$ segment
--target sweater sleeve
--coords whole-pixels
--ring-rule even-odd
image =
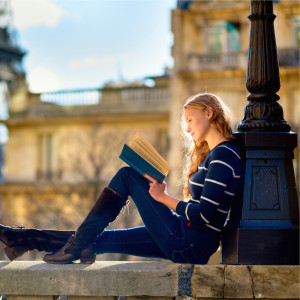
[[[202,193],[200,199],[200,203],[188,203],[183,201],[179,202],[176,208],[176,213],[182,216],[193,223],[200,225],[205,224],[209,224],[211,220],[214,216],[222,200],[224,192],[226,192],[226,188],[233,178],[240,178],[240,174],[236,173],[241,171],[238,167],[240,163],[239,159],[224,149],[220,148],[215,150],[212,154],[208,167],[207,174],[205,178]]]

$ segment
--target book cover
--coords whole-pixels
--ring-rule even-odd
[[[162,183],[165,177],[166,176],[159,171],[142,157],[128,146],[127,144],[124,144],[122,151],[119,157],[136,171],[143,176],[145,173],[157,180],[158,182]]]

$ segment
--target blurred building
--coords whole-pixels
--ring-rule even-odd
[[[6,149],[5,168],[5,183],[0,186],[3,214],[1,220],[4,224],[18,223],[31,227],[61,229],[76,229],[88,212],[104,186],[120,167],[126,164],[118,158],[124,144],[138,131],[166,157],[168,149],[168,133],[170,99],[169,82],[169,77],[167,73],[161,76],[148,78],[140,82],[123,82],[107,84],[103,89],[74,90],[62,91],[52,93],[36,94],[30,93],[24,86],[17,89],[11,98],[9,108],[10,118],[2,122],[7,126],[9,133],[9,138]],[[121,228],[142,225],[136,211],[131,210],[131,214],[124,213],[117,223],[112,226]]]
[[[0,120],[8,119],[8,109],[7,104],[9,101],[10,96],[14,89],[20,84],[25,84],[25,74],[22,67],[22,60],[25,54],[25,53],[17,44],[15,37],[15,31],[12,29],[9,2],[5,0],[0,0]],[[7,139],[7,132],[6,127],[0,124],[0,183],[3,179],[3,172],[2,172],[4,160],[4,145]]]
[[[179,193],[178,183],[181,175],[182,161],[181,149],[177,146],[180,144],[179,127],[178,122],[181,112],[180,108],[186,99],[193,94],[206,91],[220,95],[230,108],[233,115],[233,125],[235,126],[242,120],[244,107],[247,103],[246,76],[247,57],[250,29],[250,22],[247,17],[250,13],[250,1],[229,1],[220,0],[184,1],[180,0],[177,4],[177,8],[172,11],[172,31],[174,35],[174,43],[172,49],[172,53],[174,60],[174,67],[172,71],[171,82],[172,104],[169,131],[171,143],[170,161],[172,166],[176,171],[171,174],[172,188]],[[284,110],[285,118],[292,126],[292,131],[298,132],[298,145],[300,145],[299,125],[300,121],[299,60],[300,26],[300,8],[298,0],[274,1],[274,13],[277,17],[274,23],[281,77],[280,103]],[[295,164],[296,178],[299,189],[300,184],[299,147],[295,151]]]
[[[4,165],[4,145],[2,144],[0,144],[0,184],[4,182],[4,178],[2,170]]]

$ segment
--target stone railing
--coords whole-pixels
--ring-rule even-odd
[[[237,51],[235,52],[229,52],[207,53],[202,54],[196,53],[190,53],[188,56],[188,71],[193,71],[216,70],[224,69],[239,68],[246,69],[248,52],[246,51]],[[295,48],[285,48],[283,49],[278,49],[279,67],[299,67],[299,49]]]
[[[170,91],[168,86],[150,87],[141,86],[137,87],[133,87],[93,89],[64,90],[53,92],[47,92],[35,95],[39,95],[39,99],[32,96],[31,102],[35,102],[39,100],[48,103],[64,106],[70,106],[95,105],[99,104],[100,106],[103,102],[112,103],[143,103],[167,101],[170,101]]]
[[[231,68],[245,68],[247,63],[247,54],[244,50],[244,52],[212,53],[207,54],[203,54],[191,53],[188,58],[188,70],[191,71],[217,70]]]
[[[53,104],[69,106],[67,105],[90,105],[97,104],[101,102],[101,97],[102,93],[100,89],[94,89],[86,89],[66,90],[51,92],[41,93],[40,95],[40,99],[44,102],[53,103]]]
[[[16,262],[0,262],[0,295],[6,295],[6,300],[49,300],[58,299],[79,300],[96,299],[109,300],[124,299],[128,300],[149,299],[165,300],[170,299],[253,299],[257,298],[272,299],[299,299],[299,266],[270,266],[254,265],[250,266],[234,265],[183,265],[165,261],[157,262],[97,262],[91,265],[80,264],[62,265],[52,265],[37,261],[18,261]]]

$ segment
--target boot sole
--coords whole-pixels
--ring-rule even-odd
[[[85,264],[93,264],[95,261],[95,259],[91,260],[87,260],[82,258],[80,259],[80,263]]]
[[[43,259],[44,262],[51,264],[71,264],[74,262],[72,261],[68,262],[67,260],[67,262],[63,262],[51,261],[47,261]]]

